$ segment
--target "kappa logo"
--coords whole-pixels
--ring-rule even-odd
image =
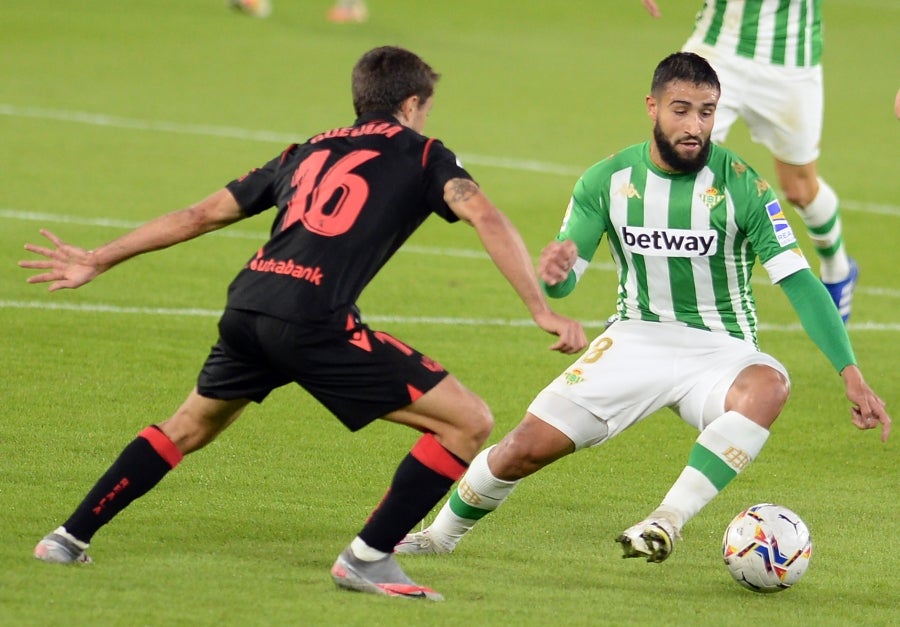
[[[621,240],[624,248],[631,252],[647,256],[678,257],[710,257],[716,253],[718,234],[715,230],[670,229],[623,226],[621,230]]]
[[[623,196],[630,199],[633,198],[641,199],[642,198],[640,194],[636,188],[633,183],[625,183],[617,190],[616,194]]]
[[[756,189],[757,187],[758,197],[760,197],[771,188],[769,184],[766,180],[760,178],[755,181]]]
[[[747,170],[747,166],[740,162],[733,162],[732,167],[736,175],[740,178]]]
[[[796,239],[785,215],[777,199],[765,205],[767,213],[779,244],[783,247],[796,242]]]

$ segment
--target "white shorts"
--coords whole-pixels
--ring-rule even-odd
[[[598,445],[664,407],[670,407],[687,423],[701,430],[725,411],[725,397],[738,374],[748,366],[759,364],[774,368],[790,381],[783,365],[769,355],[758,351],[752,344],[727,335],[687,327],[680,324],[627,320],[616,322],[594,340],[582,356],[538,394],[527,410],[562,432],[574,442],[577,449]]]
[[[722,90],[717,109],[712,141],[720,144],[724,142],[731,127],[739,117],[744,120],[754,141],[767,147],[776,159],[792,165],[804,165],[815,162],[820,154],[819,145],[822,131],[824,99],[822,66],[806,67],[781,67],[759,62],[732,54],[724,54],[701,42],[691,39],[684,45],[684,50],[696,53],[707,59],[717,72]]]

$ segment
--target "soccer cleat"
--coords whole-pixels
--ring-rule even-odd
[[[226,0],[226,4],[230,7],[240,11],[248,15],[259,18],[267,18],[272,12],[271,0]]]
[[[646,557],[647,561],[657,563],[666,560],[673,551],[676,538],[680,537],[676,528],[672,522],[665,517],[659,516],[652,516],[623,532],[615,541],[621,543],[624,554],[622,558],[631,558]]]
[[[854,291],[858,280],[859,274],[858,266],[854,259],[850,258],[849,262],[850,268],[849,276],[844,280],[833,283],[823,283],[837,307],[843,321],[846,324],[850,316]]]
[[[428,529],[423,530],[425,531],[407,534],[395,548],[395,553],[402,554],[447,554],[453,551],[454,546],[449,547],[433,538]]]
[[[442,601],[444,597],[432,589],[416,584],[404,573],[391,554],[372,562],[361,560],[354,555],[348,547],[338,557],[331,570],[331,576],[337,587],[349,590],[396,597]]]
[[[34,557],[44,562],[53,563],[71,564],[75,563],[88,564],[92,563],[92,559],[84,551],[68,538],[58,533],[54,532],[47,535],[37,544],[34,550]]]

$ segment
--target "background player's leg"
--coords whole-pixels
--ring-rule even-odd
[[[788,164],[776,159],[775,165],[780,187],[789,201],[793,204],[804,223],[820,262],[820,276],[829,291],[845,322],[849,318],[852,302],[852,297],[858,274],[855,262],[848,255],[844,245],[839,200],[833,189],[823,180],[817,176],[815,162],[800,166]]]
[[[205,398],[194,390],[175,414],[160,425],[147,427],[131,442],[95,484],[65,523],[39,542],[34,553],[36,558],[49,562],[66,563],[90,561],[84,552],[96,532],[132,502],[145,494],[162,480],[164,476],[180,462],[184,455],[197,450],[211,441],[238,417],[249,400],[223,401]]]

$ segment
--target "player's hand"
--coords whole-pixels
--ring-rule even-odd
[[[885,402],[866,384],[859,369],[855,366],[848,366],[840,373],[846,384],[846,394],[851,403],[851,416],[853,424],[858,428],[864,430],[873,429],[881,425],[881,440],[886,443],[891,429],[891,419],[885,408]]]
[[[573,240],[558,241],[554,240],[543,249],[538,264],[538,276],[549,285],[556,285],[566,280],[570,271],[578,259],[578,250]]]
[[[587,344],[587,339],[582,325],[577,321],[549,310],[534,317],[538,326],[547,332],[558,336],[557,342],[550,346],[551,350],[557,351],[567,354],[574,354],[584,349]]]
[[[22,260],[17,263],[21,268],[48,270],[45,272],[28,277],[27,283],[39,283],[52,282],[48,289],[51,292],[64,288],[73,289],[84,285],[103,272],[104,268],[100,268],[94,261],[92,252],[66,243],[50,231],[41,228],[40,233],[53,244],[53,248],[29,244],[24,245],[25,250],[47,258],[42,260]]]
[[[655,18],[661,17],[661,13],[659,9],[654,0],[642,0],[643,5],[651,16]]]

